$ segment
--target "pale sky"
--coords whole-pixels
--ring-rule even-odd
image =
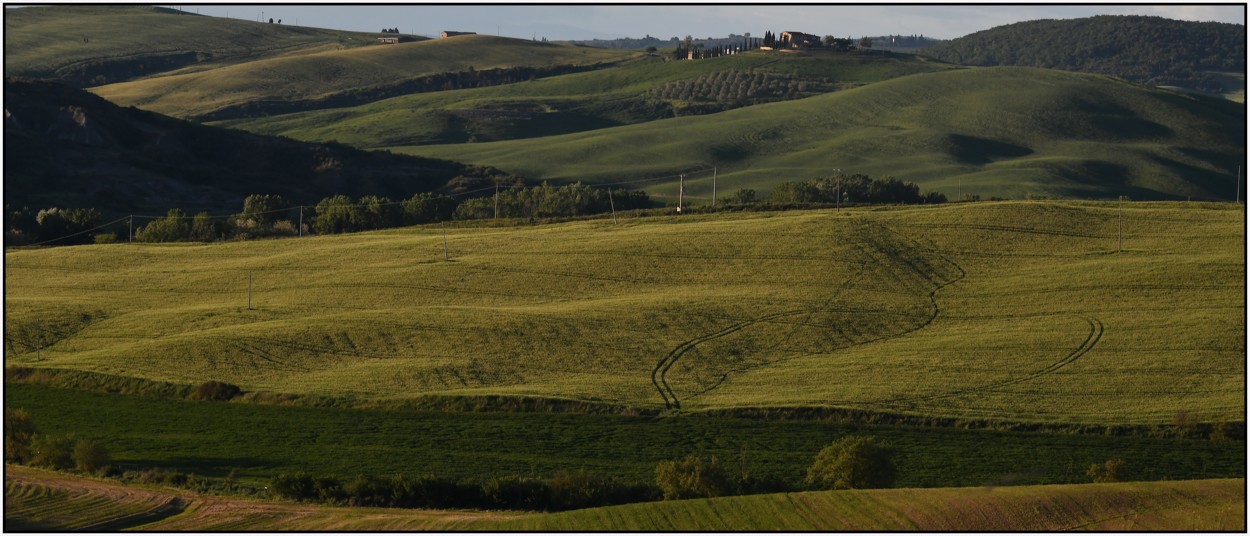
[[[334,29],[375,32],[383,28],[398,27],[401,32],[433,36],[444,30],[469,31],[520,38],[544,37],[555,40],[654,36],[666,40],[672,37],[723,37],[731,33],[761,36],[767,31],[800,31],[819,35],[862,36],[919,34],[942,39],[951,39],[997,26],[1028,20],[1080,18],[1102,14],[1123,15],[1151,15],[1191,21],[1212,21],[1245,24],[1245,3],[1153,5],[1117,4],[1091,5],[1031,4],[897,4],[853,5],[786,3],[778,4],[687,3],[664,5],[596,5],[592,4],[540,5],[484,5],[466,2],[458,5],[387,4],[359,5],[301,3],[257,5],[204,5],[190,4],[171,6],[202,14],[252,20],[282,19],[283,23]]]

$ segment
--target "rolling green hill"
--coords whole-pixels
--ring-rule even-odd
[[[612,68],[499,86],[406,95],[359,106],[220,122],[221,126],[311,141],[335,140],[359,147],[479,142],[548,136],[644,122],[682,115],[702,115],[755,104],[807,97],[915,73],[948,70],[953,66],[906,55],[865,55],[822,53],[767,54],[756,52],[698,61],[661,62],[658,58]]]
[[[1233,94],[1220,79],[1223,73],[1240,74],[1243,99],[1246,50],[1245,24],[1183,21],[1158,17],[1105,15],[1079,19],[1027,21],[988,29],[924,49],[924,54],[949,62],[975,66],[1025,66],[1104,74],[1152,86],[1177,86],[1219,95]]]
[[[264,59],[210,70],[171,75],[97,87],[92,91],[122,106],[134,106],[182,118],[206,120],[232,118],[357,104],[415,91],[479,85],[484,78],[499,77],[494,83],[527,79],[532,76],[596,68],[641,56],[638,52],[612,51],[482,35],[467,35],[454,38],[336,50]]]
[[[289,24],[264,24],[247,20],[199,16],[154,6],[90,5],[54,5],[5,9],[5,75],[52,79],[81,87],[119,82],[180,69],[191,71],[278,56],[365,45],[374,42],[375,34],[300,27]],[[250,14],[254,11],[240,5],[238,15]]]
[[[69,530],[99,526],[101,517],[115,523],[105,530],[130,529],[164,531],[273,531],[308,530],[395,531],[407,530],[636,531],[740,531],[744,530],[853,531],[1051,531],[1074,530],[1111,531],[1232,531],[1245,530],[1245,479],[1048,486],[878,490],[790,493],[638,504],[551,514],[326,507],[198,495],[170,489],[143,489],[14,466],[6,466],[6,528]],[[148,509],[151,502],[177,505],[154,519],[139,517],[129,511]]]
[[[451,262],[444,261],[444,238],[438,227],[247,243],[94,246],[5,251],[7,364],[74,369],[187,384],[216,379],[258,390],[382,401],[411,400],[430,395],[501,395],[580,400],[654,409],[708,410],[717,408],[810,406],[1023,422],[1162,425],[1186,413],[1209,422],[1240,419],[1244,412],[1244,273],[1242,213],[1231,205],[1131,204],[1123,208],[1123,247],[1118,241],[1121,209],[1117,205],[1016,202],[868,210],[644,218],[613,226],[609,220],[514,228],[450,228],[446,240]]]
[[[720,192],[742,187],[765,190],[782,181],[829,175],[834,168],[873,175],[893,175],[955,198],[958,192],[1018,198],[1033,195],[1073,198],[1105,198],[1126,195],[1136,199],[1232,199],[1235,170],[1244,157],[1245,128],[1244,106],[1226,101],[1151,89],[1103,76],[1038,69],[1001,67],[948,71],[904,76],[845,91],[800,100],[749,107],[710,116],[684,117],[570,135],[489,143],[400,147],[395,151],[493,166],[533,178],[570,181],[605,182],[653,177],[671,177],[650,189],[675,201],[677,172],[719,167]],[[706,179],[695,193],[687,183],[687,195],[706,196],[711,192]]]

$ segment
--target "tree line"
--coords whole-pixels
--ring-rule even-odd
[[[650,208],[651,200],[644,191],[623,189],[604,190],[577,183],[555,187],[546,182],[535,187],[512,186],[498,189],[498,193],[479,192],[483,196],[467,198],[423,191],[403,200],[371,195],[355,198],[345,195],[329,196],[310,206],[296,206],[280,195],[258,194],[245,197],[241,213],[229,216],[213,216],[204,211],[190,216],[179,208],[170,209],[166,215],[132,227],[133,237],[113,231],[100,231],[100,213],[94,209],[44,209],[32,215],[29,209],[6,210],[6,246],[49,243],[53,245],[74,245],[132,240],[142,242],[211,241],[319,234],[333,234],[384,229],[447,221],[495,218],[547,218],[574,217],[623,210]]]
[[[241,213],[220,217],[204,212],[191,215],[176,207],[144,224],[123,219],[101,225],[101,213],[93,208],[38,210],[5,208],[5,244],[9,246],[30,245],[73,245],[127,241],[152,242],[204,242],[369,231],[449,221],[501,218],[529,220],[576,217],[619,211],[631,211],[653,208],[654,202],[644,190],[594,188],[580,183],[555,186],[545,182],[538,186],[524,187],[516,177],[503,178],[514,182],[510,186],[486,187],[455,195],[427,192],[417,193],[407,199],[395,200],[385,196],[367,195],[357,198],[345,195],[327,196],[314,205],[297,206],[278,194],[256,194],[245,197]],[[935,192],[921,193],[918,185],[891,177],[874,178],[861,174],[839,174],[799,181],[782,182],[763,200],[753,189],[740,189],[718,197],[721,206],[752,207],[771,209],[817,205],[896,204],[930,204],[947,202],[945,195]],[[121,232],[110,230],[120,225],[128,226]]]

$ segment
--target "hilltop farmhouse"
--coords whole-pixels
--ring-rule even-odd
[[[815,35],[792,31],[782,31],[778,37],[778,48],[798,48],[817,47],[821,46],[822,42],[820,37]]]

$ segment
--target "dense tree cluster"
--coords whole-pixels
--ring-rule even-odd
[[[100,214],[97,210],[89,208],[64,209],[53,207],[36,212],[27,207],[15,208],[5,206],[5,244],[10,245],[19,245],[55,241],[55,245],[70,245],[91,243],[92,239],[88,232],[100,224]]]
[[[943,61],[976,66],[1008,65],[1037,67],[1105,74],[1148,85],[1174,85],[1214,92],[1220,91],[1221,85],[1208,71],[1244,73],[1246,68],[1246,33],[1244,25],[1210,22],[1188,22],[1158,17],[1106,15],[1073,20],[1037,20],[996,27],[924,49],[923,53]]]
[[[40,432],[29,413],[22,409],[5,407],[4,432],[5,436],[4,457],[6,462],[21,463],[57,470],[75,470],[87,474],[103,474],[109,471],[110,455],[104,447],[92,440],[76,438],[72,436],[51,435]]]
[[[611,210],[630,210],[650,207],[650,197],[643,191],[618,189],[610,191],[589,187],[579,183],[555,187],[545,182],[540,186],[532,188],[514,188],[500,191],[497,200],[495,196],[469,199],[459,205],[454,212],[455,219],[484,219],[494,217],[498,206],[498,217],[517,218],[529,218],[570,217],[607,212]]]
[[[945,203],[947,198],[942,193],[932,192],[921,194],[918,185],[887,176],[878,180],[861,174],[841,174],[798,182],[783,182],[774,189],[769,200],[773,204],[894,204]]]

